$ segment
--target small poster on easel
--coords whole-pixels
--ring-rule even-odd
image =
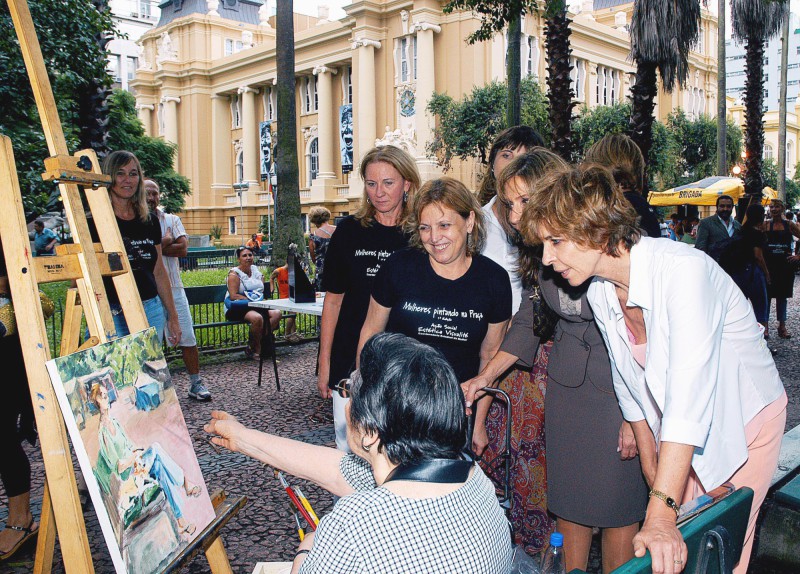
[[[215,514],[178,401],[155,329],[150,329],[47,362],[47,368],[117,573],[132,574],[159,572],[210,524]]]

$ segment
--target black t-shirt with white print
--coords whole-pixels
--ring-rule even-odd
[[[379,305],[392,308],[385,331],[405,334],[440,350],[453,368],[459,380],[463,382],[479,374],[480,349],[490,324],[503,322],[511,317],[512,309],[511,287],[507,272],[500,266],[482,255],[473,256],[470,267],[462,277],[452,280],[439,277],[431,266],[428,254],[417,249],[409,248],[394,253],[382,267],[373,286],[372,296]]]

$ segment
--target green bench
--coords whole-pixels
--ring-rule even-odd
[[[688,555],[685,572],[693,572],[702,546],[714,544],[707,570],[699,570],[711,574],[721,572],[717,557],[716,543],[707,535],[721,525],[730,536],[731,545],[729,553],[735,563],[740,557],[753,497],[753,490],[742,487],[681,526],[680,530],[687,545]],[[614,570],[612,574],[649,574],[651,570],[651,560],[648,552],[645,557],[633,559]],[[569,574],[580,574],[581,570],[574,570]]]

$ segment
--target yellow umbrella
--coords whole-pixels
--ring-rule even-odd
[[[652,206],[673,206],[680,205],[715,206],[717,198],[721,195],[730,195],[736,203],[744,193],[744,186],[741,179],[733,177],[723,177],[715,176],[660,192],[650,192],[648,199]],[[777,192],[771,188],[765,186],[764,191],[763,203],[767,204],[771,198],[777,198]]]

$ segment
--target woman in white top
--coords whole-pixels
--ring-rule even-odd
[[[231,302],[238,301],[253,301],[263,299],[264,295],[264,279],[262,273],[254,264],[254,251],[247,247],[241,246],[234,251],[240,265],[230,269],[227,277],[228,297]],[[250,338],[248,347],[245,351],[246,356],[251,359],[259,357],[261,350],[261,338],[264,331],[264,316],[260,310],[250,309],[245,305],[233,304],[226,312],[226,320],[231,321],[247,321],[250,325]],[[280,311],[268,310],[268,321],[272,330],[277,329],[280,321],[281,315]]]
[[[676,526],[678,505],[727,481],[754,489],[755,495],[741,560],[734,572],[746,573],[757,515],[776,467],[786,416],[786,394],[751,307],[730,277],[707,255],[685,244],[644,237],[636,224],[636,214],[617,187],[609,170],[595,164],[555,171],[537,184],[520,226],[527,241],[544,243],[543,261],[574,286],[594,278],[587,295],[610,356],[615,389],[624,417],[633,425],[644,474],[651,489],[646,519],[633,544],[638,557],[650,550],[654,573],[682,572],[687,555],[686,546]]]

